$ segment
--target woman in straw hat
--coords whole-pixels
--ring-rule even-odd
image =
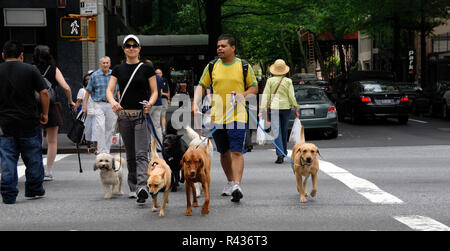
[[[274,64],[270,66],[270,72],[274,76],[268,79],[263,94],[263,96],[260,108],[260,116],[262,115],[262,111],[266,110],[270,111],[270,113],[273,135],[276,137],[275,142],[283,151],[287,155],[288,125],[292,107],[295,109],[297,119],[299,116],[297,109],[298,105],[295,96],[292,80],[285,76],[289,71],[290,69],[282,59],[277,59]],[[284,162],[284,155],[276,148],[277,159],[275,163],[280,164]]]

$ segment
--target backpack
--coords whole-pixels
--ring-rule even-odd
[[[49,97],[50,101],[50,104],[54,104],[56,101],[56,93],[52,86],[51,82],[45,77],[47,73],[51,66],[50,64],[43,75],[42,73],[42,76],[46,84],[47,84]],[[39,106],[40,104],[40,96],[39,92],[36,91],[35,94],[35,98],[38,104]]]
[[[247,61],[243,59],[241,59],[243,71],[244,86],[244,90],[247,89],[245,83],[248,72],[248,67],[249,65]],[[212,78],[212,74],[215,63],[219,60],[218,59],[216,56],[216,58],[212,60],[208,63],[208,67],[209,73],[211,80],[211,90],[213,93],[212,86],[212,82],[213,82]]]

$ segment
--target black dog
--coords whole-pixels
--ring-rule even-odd
[[[172,185],[171,191],[176,193],[179,182],[184,183],[184,175],[180,175],[181,171],[182,173],[181,160],[184,154],[188,150],[188,145],[181,139],[182,135],[171,134],[167,134],[164,138],[163,142],[165,154],[164,159],[170,167],[172,171]]]

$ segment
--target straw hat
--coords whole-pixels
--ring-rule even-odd
[[[289,72],[290,68],[286,65],[285,61],[281,59],[277,59],[274,64],[270,66],[270,72],[274,75],[283,75]]]

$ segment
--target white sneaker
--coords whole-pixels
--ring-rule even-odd
[[[137,196],[136,192],[130,192],[129,194],[129,198],[137,198]]]
[[[224,196],[231,196],[233,189],[234,183],[233,181],[229,181],[224,187],[223,191],[221,195]]]
[[[234,202],[239,202],[242,198],[243,196],[241,186],[240,188],[239,184],[235,184],[232,189],[232,197],[231,201]]]
[[[53,181],[54,179],[52,172],[48,173],[45,173],[44,176],[44,181]]]

